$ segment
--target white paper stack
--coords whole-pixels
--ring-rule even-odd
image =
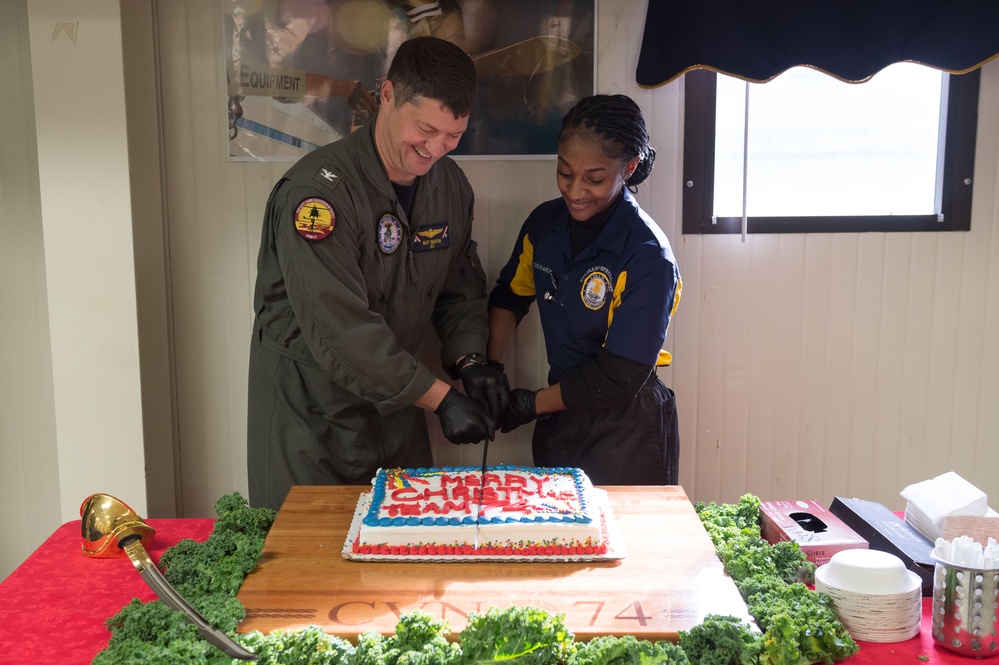
[[[941,538],[949,540],[962,536],[969,536],[980,542],[986,542],[989,537],[999,538],[999,514],[988,506],[987,495],[956,473],[951,471],[931,479],[907,486],[900,494],[907,502],[904,520],[931,541]]]

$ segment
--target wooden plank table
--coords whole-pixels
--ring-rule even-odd
[[[745,603],[719,561],[710,540],[681,486],[605,487],[627,555],[622,560],[579,562],[360,562],[343,559],[341,553],[357,499],[369,486],[294,486],[282,506],[269,533],[257,568],[245,579],[238,596],[248,612],[238,632],[299,629],[312,623],[353,642],[362,631],[393,633],[399,617],[418,608],[449,621],[454,634],[465,628],[469,612],[485,613],[489,607],[532,606],[566,614],[566,624],[579,641],[611,634],[632,634],[645,640],[678,640],[678,633],[700,623],[706,614],[729,614],[751,622]]]

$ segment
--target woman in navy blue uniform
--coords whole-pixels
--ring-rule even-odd
[[[524,222],[513,252],[490,295],[488,359],[499,366],[514,330],[535,302],[538,306],[550,370],[547,387],[537,390],[513,389],[510,406],[500,423],[504,433],[537,419],[532,438],[535,465],[581,467],[596,485],[678,484],[679,441],[674,394],[658,377],[655,368],[670,365],[671,355],[663,349],[668,326],[681,294],[681,279],[669,242],[656,223],[639,207],[632,193],[648,177],[655,159],[642,113],[633,100],[624,95],[597,95],[581,99],[563,118],[558,147],[557,180],[562,197],[540,204]]]

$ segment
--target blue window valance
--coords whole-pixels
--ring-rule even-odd
[[[670,82],[691,69],[709,69],[754,82],[768,81],[793,66],[809,66],[853,84],[865,81],[885,67],[896,62],[916,62],[956,74],[974,70],[999,55],[999,0],[649,0],[645,27],[636,76],[639,85],[650,89]]]

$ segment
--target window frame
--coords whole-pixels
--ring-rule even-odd
[[[948,83],[941,204],[942,220],[936,214],[912,215],[747,217],[747,233],[919,232],[970,231],[980,79],[979,69],[970,73],[950,76]],[[684,74],[684,134],[682,200],[682,234],[725,234],[742,233],[742,217],[712,217],[714,182],[716,75],[714,71],[699,69]]]

